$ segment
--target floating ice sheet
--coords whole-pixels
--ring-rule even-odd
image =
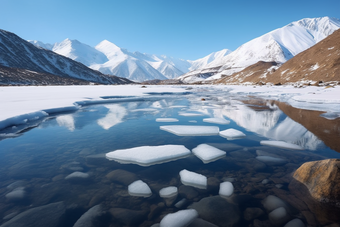
[[[107,159],[116,161],[123,164],[137,164],[143,166],[148,166],[162,163],[184,158],[190,155],[191,153],[189,149],[182,145],[163,145],[159,146],[144,146],[127,149],[116,150],[105,154]]]
[[[205,136],[218,135],[219,131],[219,128],[215,126],[197,126],[179,125],[171,125],[167,126],[160,126],[160,129],[174,134],[180,136]]]
[[[204,116],[204,114],[200,113],[179,113],[180,116],[191,117],[200,116]]]
[[[156,122],[178,122],[179,120],[175,118],[158,118],[157,117]]]
[[[146,183],[140,180],[138,180],[132,183],[128,186],[128,193],[132,196],[144,197],[148,197],[152,195],[151,189],[149,187]]]
[[[191,186],[202,189],[206,189],[207,185],[207,177],[206,177],[203,175],[193,172],[192,172],[185,169],[179,172],[181,180],[181,181],[184,185]]]
[[[206,118],[202,120],[205,122],[219,124],[225,125],[230,123],[230,121],[223,118]]]
[[[234,187],[232,183],[230,182],[224,182],[220,184],[219,195],[223,196],[224,197],[228,197],[232,195],[234,191]]]
[[[293,144],[281,141],[271,141],[267,140],[269,141],[262,141],[260,142],[262,146],[263,145],[272,146],[277,147],[289,149],[301,150],[305,149],[300,146]]]
[[[186,210],[181,210],[174,213],[168,214],[162,219],[160,223],[160,227],[183,227],[187,226],[192,222],[198,217],[198,212],[194,209],[188,209]]]
[[[158,109],[150,108],[145,108],[141,109],[136,109],[130,111],[132,112],[151,112],[160,111]]]
[[[238,130],[234,129],[226,129],[228,130],[221,131],[219,132],[220,136],[221,136],[228,139],[229,140],[233,140],[242,138],[246,136],[244,133]]]
[[[207,163],[215,161],[225,156],[226,154],[225,152],[219,149],[214,147],[207,144],[201,144],[192,150],[192,151],[195,155],[205,163]]]
[[[173,186],[171,186],[169,187],[163,188],[159,191],[160,197],[165,198],[170,198],[176,196],[178,194],[178,190],[177,187]]]

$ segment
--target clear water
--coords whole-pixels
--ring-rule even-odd
[[[18,137],[0,140],[0,215],[4,223],[17,214],[32,208],[63,201],[67,209],[54,226],[72,226],[82,214],[95,205],[100,204],[110,214],[99,217],[94,226],[150,226],[161,221],[165,215],[183,209],[205,197],[218,196],[218,184],[233,178],[234,196],[228,200],[237,205],[238,220],[234,226],[248,226],[255,223],[269,223],[268,211],[263,207],[263,200],[269,195],[275,195],[282,198],[295,198],[289,187],[291,173],[304,162],[332,158],[340,158],[340,154],[327,146],[337,147],[337,145],[327,145],[313,132],[309,131],[302,125],[294,121],[274,104],[260,100],[252,100],[247,97],[235,97],[212,94],[185,94],[177,95],[165,94],[150,101],[136,102],[124,102],[101,105],[87,106],[77,112],[57,115],[46,119],[37,126],[21,133]],[[207,143],[226,151],[226,157],[210,163],[205,164],[194,155],[180,160],[144,167],[133,164],[123,164],[105,159],[103,154],[115,150],[143,146],[153,146],[171,144],[183,145],[190,150],[203,143]],[[218,126],[221,131],[231,127],[247,134],[245,138],[230,141],[220,136],[178,136],[159,129],[163,125],[197,125]],[[146,198],[130,196],[125,185],[106,177],[110,172],[118,169],[129,171],[148,184],[153,192],[153,196]],[[184,187],[180,180],[179,173],[184,168],[204,175],[210,179],[208,190]],[[287,160],[285,165],[260,165],[256,158],[256,150],[262,150]],[[305,150],[297,151],[260,145],[260,141],[269,139],[281,140],[300,145]],[[316,225],[321,225],[318,221],[319,214],[313,210],[303,211],[296,207],[289,211],[291,219],[298,217],[306,224],[311,222],[309,218],[314,217]],[[158,195],[158,190],[168,186],[178,186],[179,194],[174,201],[166,201]],[[70,181],[64,178],[75,171],[79,171],[90,174],[86,180]],[[244,217],[245,209],[259,207],[264,214],[250,220]],[[12,182],[23,188],[24,194],[21,198],[9,199],[6,195],[13,191]],[[203,122],[207,117],[223,117],[231,121],[227,126]],[[179,116],[180,112],[191,112],[204,113],[204,116],[189,117]],[[155,118],[177,118],[179,122],[166,123],[155,121]],[[178,208],[173,205],[184,198],[188,199],[183,207]],[[123,208],[119,214],[112,208]],[[200,216],[207,221],[214,223],[211,219]],[[138,215],[130,210],[139,211]],[[216,213],[228,211],[216,210]],[[335,135],[340,129],[335,128]],[[268,183],[262,184],[266,178]],[[340,140],[340,133],[336,135]],[[332,223],[337,221],[328,220]]]

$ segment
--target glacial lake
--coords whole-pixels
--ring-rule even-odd
[[[94,224],[85,226],[155,226],[168,214],[193,208],[198,209],[199,217],[189,226],[283,226],[291,220],[298,219],[305,225],[323,226],[338,222],[336,209],[330,211],[322,208],[314,208],[296,194],[290,184],[294,171],[304,162],[334,158],[340,158],[340,118],[331,120],[320,116],[321,112],[296,109],[285,103],[204,91],[199,93],[171,94],[152,94],[140,102],[126,96],[122,102],[119,97],[106,97],[112,103],[84,106],[78,112],[64,113],[49,117],[32,125],[14,136],[12,132],[16,127],[0,132],[0,208],[1,226],[15,226],[3,223],[19,222],[46,223],[50,226],[80,226],[80,217]],[[208,163],[204,162],[193,153],[173,159],[162,159],[162,163],[143,165],[107,159],[105,154],[113,151],[145,146],[180,145],[191,151],[201,144],[207,144],[226,153]],[[245,136],[228,139],[217,134],[207,135],[199,135],[199,128],[188,128],[193,131],[187,135],[178,135],[159,128],[172,125],[191,126],[214,126],[223,131],[231,128],[243,132]],[[200,188],[183,180],[179,174],[184,169],[204,176],[208,179],[206,187]],[[128,190],[131,183],[141,179],[151,190],[152,194],[144,197],[134,195]],[[260,144],[269,140],[281,141],[297,145],[302,149],[289,149]],[[221,182],[231,182],[233,186],[232,196],[220,196],[219,191]],[[269,215],[274,209],[269,206],[286,207],[283,220],[277,220]],[[166,198],[160,197],[159,190],[170,186],[177,187],[178,193]],[[207,118],[224,118],[229,124],[206,122]],[[83,216],[91,208],[95,207],[99,208],[91,210],[92,214]],[[174,222],[180,220],[182,216],[175,216]],[[172,121],[164,118],[172,118],[179,121]],[[47,222],[38,222],[43,218]]]

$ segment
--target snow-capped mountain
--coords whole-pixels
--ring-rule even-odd
[[[283,27],[270,32],[264,35],[254,39],[244,44],[231,53],[216,59],[204,67],[181,76],[179,79],[187,82],[200,80],[201,74],[210,72],[210,73],[215,75],[208,78],[208,80],[217,79],[221,78],[222,75],[229,76],[244,69],[248,66],[252,65],[260,61],[269,62],[275,62],[281,64],[285,62],[299,53],[309,48],[317,43],[340,28],[340,20],[335,18],[324,17],[320,18],[308,18],[293,22]]]
[[[173,58],[171,57],[154,55],[137,52],[130,52],[127,50],[119,47],[113,43],[106,40],[102,41],[97,46],[92,47],[75,40],[66,39],[63,42],[55,44],[49,49],[61,55],[65,56],[82,63],[91,68],[106,74],[109,74],[127,78],[136,81],[141,82],[141,81],[158,79],[160,80],[176,78],[181,75],[189,71],[189,69],[192,65],[190,61]],[[35,45],[47,49],[44,43],[37,41],[29,41]]]
[[[119,78],[115,76],[108,76],[89,68],[82,64],[43,48],[39,48],[24,40],[12,33],[4,30],[0,30],[0,65],[6,67],[24,69],[40,73],[51,74],[58,77],[69,79],[75,79],[104,84],[123,84],[132,82],[123,78]]]
[[[205,68],[210,64],[211,65],[218,65],[218,61],[232,52],[232,51],[228,49],[224,49],[220,51],[214,52],[204,57],[191,62],[192,66],[191,64],[190,70],[193,70]]]

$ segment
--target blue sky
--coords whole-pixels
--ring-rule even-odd
[[[245,42],[300,19],[327,16],[340,18],[340,0],[311,0],[259,1],[249,0],[245,1],[227,0],[90,0],[83,1],[72,0],[0,0],[0,28],[15,33],[24,39],[37,40],[47,43],[60,42],[67,38],[76,39],[93,47],[105,38],[123,48],[133,51],[154,54],[161,54],[184,59],[194,60],[225,48],[234,50]]]

